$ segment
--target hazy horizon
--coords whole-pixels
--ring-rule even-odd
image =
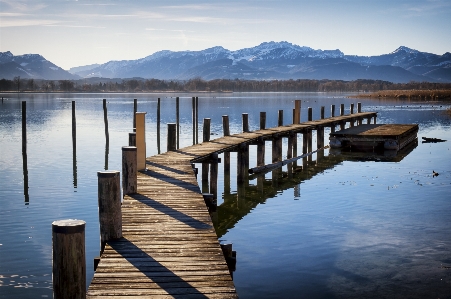
[[[14,55],[39,54],[64,69],[116,60],[133,60],[143,58],[161,50],[182,51],[196,51],[218,46],[231,50],[253,47],[263,42],[276,41],[287,41],[296,45],[325,50],[339,49],[347,55],[371,56],[389,53],[402,46],[440,55],[451,51],[451,41],[447,28],[451,28],[451,3],[443,0],[387,1],[328,0],[312,1],[275,1],[271,0],[263,1],[249,0],[237,2],[169,1],[115,1],[111,0],[91,1],[26,0],[22,1],[0,0],[0,52],[11,51]]]

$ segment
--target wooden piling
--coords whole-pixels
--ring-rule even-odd
[[[210,141],[210,131],[211,119],[209,118],[204,118],[203,125],[203,142],[207,142]],[[208,182],[209,176],[209,164],[204,162],[202,164],[202,181],[204,182]]]
[[[24,197],[25,205],[29,205],[28,178],[27,157],[27,144],[26,115],[26,101],[22,101],[22,149],[23,165],[24,187]]]
[[[312,107],[308,107],[308,121],[312,121],[313,119]]]
[[[134,146],[123,146],[122,149],[122,184],[123,196],[130,194],[133,194],[137,192],[137,148]]]
[[[344,104],[340,104],[340,116],[343,116],[344,114]],[[340,128],[341,130],[345,129],[346,122],[345,121],[343,122],[344,121],[340,122]]]
[[[357,112],[360,113],[361,113],[361,102],[358,102],[357,105]]]
[[[223,128],[223,135],[226,136],[230,136],[229,119],[230,118],[226,115],[224,115],[222,116]],[[224,171],[225,173],[229,173],[230,171],[230,152],[226,152],[228,151],[224,152]]]
[[[73,157],[73,180],[74,188],[77,188],[77,169],[76,150],[76,120],[75,105],[75,101],[72,101],[72,137]]]
[[[177,143],[176,137],[177,139],[176,133],[177,135],[176,128],[177,124],[175,123],[168,123],[167,126],[167,151],[175,151],[177,148],[177,146],[176,141]]]
[[[146,149],[145,128],[145,118],[146,112],[137,112],[136,115],[136,136],[137,158],[137,164],[138,170],[142,170],[146,169]]]
[[[159,97],[157,100],[157,118],[156,122],[157,126],[157,149],[159,155],[161,152],[161,129],[160,125],[161,121],[161,101]]]
[[[102,252],[107,241],[122,237],[122,226],[121,203],[120,180],[120,171],[97,171],[98,181],[98,196],[99,218],[100,228],[101,252]],[[137,113],[137,130],[139,126],[139,118]]]
[[[237,184],[241,184],[245,182],[248,174],[246,165],[249,165],[248,161],[249,155],[248,150],[249,152],[248,145],[243,143],[239,145],[239,148],[237,154]]]
[[[196,120],[196,144],[198,144],[198,137],[199,129],[198,131],[199,115],[199,106],[198,108],[199,104],[198,97],[196,97],[195,100]]]
[[[105,161],[104,170],[108,170],[108,165],[109,147],[109,134],[108,121],[107,106],[106,99],[103,99],[103,106],[104,116],[105,134]]]
[[[350,114],[354,114],[354,103],[351,103],[350,106]]]
[[[180,129],[180,106],[179,97],[176,97],[176,148],[179,149],[180,143],[179,145]]]
[[[196,144],[196,123],[195,106],[195,97],[192,97],[192,125],[193,141],[193,145]]]
[[[136,120],[137,104],[137,99],[134,99],[133,114],[133,132],[136,132]]]
[[[295,100],[295,115],[294,124],[300,124],[301,120],[301,100]]]
[[[86,298],[86,264],[85,241],[85,221],[81,220],[68,219],[66,220],[57,220],[52,223],[52,257],[53,263],[52,267],[53,293],[53,298],[58,299],[74,298],[75,299],[82,299]]]
[[[317,128],[317,149],[324,147],[324,128],[325,127],[321,126]]]
[[[272,163],[278,162],[281,161],[282,157],[282,138],[279,134],[275,134],[273,135],[272,144]]]
[[[320,118],[323,119],[325,118],[325,107],[323,106],[321,106],[320,114]]]
[[[131,132],[133,133],[129,133],[129,146],[135,146],[136,148],[136,132]]]
[[[331,105],[331,117],[335,117],[335,105]]]
[[[283,126],[283,110],[278,110],[278,126]]]
[[[260,138],[259,139],[257,145],[257,166],[261,166],[265,164],[265,143],[264,139]],[[262,130],[266,129],[266,112],[260,112],[260,130]]]
[[[249,120],[248,113],[242,113],[242,128],[243,132],[249,132]]]

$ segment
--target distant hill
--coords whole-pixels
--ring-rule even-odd
[[[5,52],[0,52],[0,78],[7,79],[12,79],[19,76],[22,78],[54,80],[60,80],[79,79],[80,76],[71,74],[47,60],[39,54],[28,54],[15,56],[9,51]]]
[[[288,42],[266,42],[254,47],[231,51],[219,46],[199,51],[160,51],[146,57],[135,60],[110,61],[103,64],[78,67],[70,70],[71,74],[86,78],[127,78],[140,77],[145,79],[176,80],[186,80],[196,78],[201,78],[205,80],[222,79],[266,80],[305,79],[353,80],[362,79],[380,80],[398,83],[406,83],[412,81],[423,82],[451,82],[451,54],[448,52],[442,55],[423,52],[402,46],[390,53],[376,56],[364,56],[346,55],[339,50],[316,50],[309,47],[295,45]],[[3,70],[12,68],[5,64],[0,64],[0,77],[8,72]]]

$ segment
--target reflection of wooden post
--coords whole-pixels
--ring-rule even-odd
[[[137,192],[137,148],[134,146],[123,146],[122,149],[122,184],[123,196],[130,194],[133,194]]]
[[[278,126],[283,126],[283,110],[278,110]]]
[[[300,124],[301,118],[301,100],[295,100],[295,113],[294,124]]]
[[[282,155],[282,137],[278,134],[274,134],[272,140],[272,163],[278,162],[281,161]]]
[[[324,147],[324,128],[325,127],[321,126],[317,128],[317,149]]]
[[[179,149],[179,141],[180,123],[180,110],[179,97],[176,97],[176,148]]]
[[[248,146],[245,144],[240,144],[237,154],[237,184],[241,184],[245,181],[247,173],[248,173],[246,167],[246,159],[248,156]]]
[[[161,130],[160,132],[161,114],[161,103],[160,98],[158,98],[157,103],[157,146],[158,154],[162,153],[161,152],[160,141],[160,136]]]
[[[137,158],[137,164],[138,170],[142,170],[146,169],[146,150],[145,129],[145,118],[146,112],[137,112],[136,115],[136,136]]]
[[[167,151],[174,151],[177,149],[176,146],[176,124],[174,123],[168,123],[167,126]]]
[[[249,122],[248,113],[243,113],[242,116],[242,128],[243,132],[249,132]]]
[[[227,115],[223,115],[222,117],[223,125],[223,135],[226,136],[230,136],[229,121],[229,119]],[[229,173],[230,171],[230,152],[224,152],[224,171],[225,173]]]
[[[101,243],[101,252],[102,252],[107,241],[122,237],[122,221],[121,208],[120,175],[120,171],[105,171],[103,172],[98,172],[98,196],[99,216]],[[138,116],[137,118],[137,124],[139,127]]]
[[[81,220],[67,219],[69,220],[60,220],[52,222],[52,245],[53,267],[52,273],[53,283],[53,298],[57,299],[76,298],[86,298],[86,265],[85,242],[85,221]]]
[[[206,142],[210,141],[210,129],[211,119],[209,118],[204,118],[203,127],[203,142]],[[208,182],[209,164],[204,162],[202,164],[202,181],[204,182]]]
[[[302,132],[303,136],[303,140],[302,153],[305,154],[307,153],[308,143],[308,130],[303,130]],[[304,170],[307,165],[307,157],[304,157],[303,160],[303,168]]]
[[[213,194],[214,199],[217,199],[218,187],[217,188],[218,174],[218,155],[217,153],[213,153],[211,156],[210,173],[210,193]]]

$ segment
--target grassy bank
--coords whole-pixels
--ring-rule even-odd
[[[384,90],[375,92],[356,95],[351,97],[362,98],[376,98],[399,99],[424,100],[451,100],[451,88],[446,90]]]

